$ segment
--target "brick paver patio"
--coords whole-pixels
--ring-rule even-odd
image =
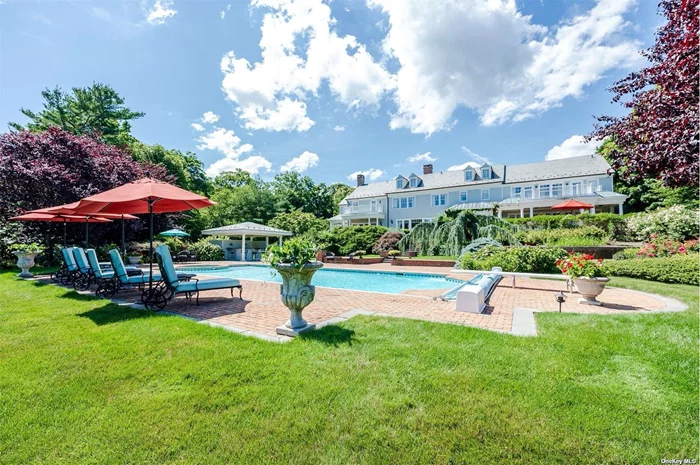
[[[470,326],[509,333],[513,330],[513,314],[521,309],[540,311],[558,311],[558,304],[554,297],[557,292],[565,290],[565,282],[517,278],[516,288],[512,288],[510,279],[502,281],[492,295],[484,312],[480,314],[457,312],[454,301],[447,302],[434,298],[446,290],[408,291],[402,294],[389,294],[322,288],[318,287],[315,301],[304,310],[304,318],[311,323],[321,323],[348,316],[350,311]],[[239,332],[269,339],[282,341],[289,338],[276,335],[275,328],[287,320],[288,312],[279,299],[280,284],[242,280],[243,288],[243,299],[232,298],[228,290],[201,291],[199,306],[179,296],[168,304],[166,311]],[[568,298],[561,310],[568,313],[609,314],[651,312],[683,309],[682,304],[662,297],[623,289],[607,288],[599,298],[603,305],[599,307],[578,304],[579,294],[566,294]],[[114,296],[121,301],[136,302],[141,294],[135,290],[125,290]],[[463,274],[449,274],[451,270],[443,268],[439,273],[465,280],[470,277]],[[411,272],[436,273],[437,269],[417,268]],[[382,266],[366,266],[362,269],[383,270]],[[199,279],[208,279],[206,275],[198,275]]]

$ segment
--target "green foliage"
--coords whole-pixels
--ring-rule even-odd
[[[253,181],[236,188],[223,188],[215,191],[211,198],[219,204],[206,209],[202,212],[207,218],[210,227],[215,227],[247,221],[251,221],[265,224],[276,215],[276,198],[269,185],[260,179],[254,179]]]
[[[339,227],[325,232],[318,235],[317,240],[323,244],[324,250],[342,255],[347,255],[358,250],[363,250],[368,254],[383,234],[387,232],[387,228],[380,226],[371,226],[353,226]]]
[[[297,172],[293,171],[277,174],[272,183],[272,188],[275,193],[280,211],[289,212],[295,210],[300,210],[307,213],[311,213],[320,218],[328,218],[332,216],[334,212],[332,193],[324,183],[317,184],[308,176],[303,176]]]
[[[433,222],[420,224],[413,228],[401,241],[398,245],[402,250],[415,250],[421,255],[459,255],[461,251],[471,240],[483,237],[488,237],[502,243],[508,243],[514,245],[520,244],[515,235],[519,227],[508,223],[494,216],[478,215],[471,211],[465,210],[457,212],[448,211]]]
[[[95,83],[89,87],[81,88],[76,87],[72,89],[72,94],[66,93],[58,87],[52,90],[46,88],[41,94],[44,100],[43,109],[37,113],[24,108],[19,110],[32,121],[27,124],[27,129],[36,132],[43,131],[52,126],[56,126],[75,135],[93,135],[101,138],[105,143],[118,146],[127,145],[135,140],[131,134],[130,122],[145,115],[141,112],[134,112],[124,105],[124,100],[111,86]],[[10,122],[10,127],[16,130],[24,129],[20,124]]]
[[[187,245],[181,238],[175,237],[168,237],[164,238],[163,242],[167,245],[171,252],[177,253],[183,250],[187,249]]]
[[[568,255],[563,249],[551,247],[538,247],[523,246],[506,248],[486,247],[475,253],[465,253],[459,258],[458,265],[461,269],[484,270],[489,270],[494,267],[501,267],[503,271],[516,272],[551,273],[555,273],[559,271],[556,265],[557,260],[564,258]]]
[[[16,243],[18,244],[13,244],[9,247],[11,251],[23,254],[38,254],[42,253],[45,249],[45,247],[37,243],[22,244]]]
[[[391,250],[386,254],[391,257],[397,257],[401,255],[403,253],[399,250]]]
[[[600,213],[596,214],[586,213],[574,215],[538,215],[533,217],[517,218],[510,218],[506,220],[510,223],[519,225],[526,230],[555,229],[573,229],[588,226],[594,226],[602,229],[608,233],[616,237],[624,235],[625,225],[625,218],[620,215],[609,213]]]
[[[640,249],[638,248],[627,248],[617,252],[613,255],[612,259],[617,260],[623,260],[634,259],[639,258],[638,253]]]
[[[623,276],[667,283],[673,283],[688,284],[698,286],[699,282],[700,271],[698,254],[692,254],[688,255],[678,255],[670,257],[654,258],[642,258],[622,260],[605,260],[605,264],[606,273],[610,276]]]
[[[665,209],[661,209],[646,213],[639,213],[630,215],[626,217],[626,223],[630,238],[637,240],[650,240],[655,236],[677,240],[684,240],[698,237],[700,230],[700,210],[687,208],[679,205]]]
[[[401,240],[404,236],[403,232],[396,230],[391,230],[384,233],[378,240],[373,247],[372,250],[373,253],[378,253],[384,251],[389,251],[393,250],[398,249],[398,245]]]
[[[288,240],[284,241],[282,245],[276,244],[269,246],[264,255],[263,261],[273,266],[280,264],[289,264],[300,270],[307,264],[316,263],[316,252],[318,248],[314,242],[304,238],[293,238]]]
[[[195,253],[199,261],[207,261],[224,260],[224,251],[219,247],[215,245],[210,243],[207,239],[203,239],[191,244],[189,247],[190,252]]]
[[[575,229],[540,229],[524,231],[516,235],[523,244],[532,245],[576,246],[594,246],[606,244],[608,237],[608,233],[599,227],[595,226],[583,226]]]
[[[135,140],[130,146],[132,156],[137,162],[157,164],[164,166],[170,175],[175,177],[177,186],[190,191],[204,195],[208,195],[210,188],[210,182],[204,170],[204,166],[194,153],[188,152],[184,154],[178,150],[171,149],[167,149],[158,144],[150,146]]]
[[[306,213],[299,210],[294,210],[288,213],[279,213],[269,221],[268,225],[272,227],[292,232],[295,236],[308,235],[313,238],[319,233],[329,230],[329,221],[321,219],[310,213]]]
[[[501,243],[493,239],[487,237],[483,237],[474,240],[462,249],[462,254],[467,253],[472,253],[477,252],[486,247],[491,247],[500,248],[504,246]]]
[[[108,262],[110,261],[109,255],[109,251],[113,249],[121,250],[117,244],[112,243],[108,243],[103,245],[96,248],[96,253],[99,261]]]
[[[578,278],[582,277],[589,278],[603,277],[607,274],[602,265],[603,259],[595,259],[592,255],[576,253],[572,253],[567,257],[559,260],[555,263],[562,273],[572,278]]]
[[[328,194],[331,196],[333,207],[333,215],[339,214],[339,205],[342,200],[353,192],[356,189],[344,183],[333,183],[328,186],[327,189]]]
[[[244,186],[255,184],[261,182],[261,181],[254,178],[247,172],[237,168],[234,172],[224,172],[217,175],[213,182],[213,186],[215,190],[226,189],[233,189]]]

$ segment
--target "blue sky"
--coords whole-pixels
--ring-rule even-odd
[[[269,179],[282,170],[297,170],[325,182],[348,182],[360,170],[374,181],[419,171],[423,163],[432,162],[437,172],[469,162],[520,163],[588,153],[595,147],[578,143],[592,128],[594,114],[620,114],[620,106],[611,104],[607,86],[643,64],[636,50],[648,47],[660,22],[654,1],[479,0],[451,1],[395,0],[339,1],[308,0],[300,4],[285,0],[224,1],[146,0],[133,2],[0,0],[0,127],[7,128],[8,121],[26,122],[19,108],[40,109],[43,88],[85,86],[95,81],[112,85],[133,109],[147,114],[132,125],[135,136],[145,142],[197,153],[211,174],[239,166]]]

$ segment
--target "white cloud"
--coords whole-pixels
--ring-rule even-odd
[[[191,125],[193,129],[194,129],[199,132],[201,132],[205,130],[204,126],[203,126],[200,124],[196,123],[192,123]]]
[[[337,132],[341,132],[345,131],[346,127],[344,126],[337,125],[332,129]]]
[[[246,171],[252,174],[256,174],[262,171],[268,172],[272,171],[272,164],[262,156],[254,155],[242,160],[227,158],[221,159],[215,162],[206,169],[206,174],[211,177],[214,177],[223,172],[239,169]]]
[[[578,135],[573,135],[558,145],[549,150],[545,158],[547,160],[561,159],[566,158],[589,155],[593,154],[602,143],[602,141],[593,140],[588,143],[584,143],[584,136]]]
[[[479,163],[473,162],[465,162],[467,163],[462,163],[464,164],[450,166],[447,170],[448,171],[456,171],[463,170],[467,167],[470,166],[474,168],[479,168],[481,165]]]
[[[227,12],[229,12],[231,8],[231,4],[228,4],[225,8],[220,11],[220,16],[222,20],[225,18]]]
[[[575,17],[564,19],[550,29],[534,23],[531,16],[522,15],[514,0],[482,0],[425,2],[421,0],[368,0],[369,5],[380,9],[387,14],[390,28],[383,42],[385,54],[398,60],[400,67],[395,76],[397,90],[393,94],[397,109],[391,118],[390,128],[408,128],[414,133],[429,134],[454,127],[453,113],[459,107],[466,107],[479,113],[483,125],[490,125],[521,121],[560,105],[568,97],[582,97],[587,86],[599,80],[610,69],[631,67],[640,59],[637,53],[640,43],[622,36],[628,25],[623,16],[633,7],[634,0],[599,0],[593,8]]]
[[[474,152],[465,146],[461,146],[461,150],[464,152],[475,161],[480,163],[482,164],[486,163],[487,164],[492,164],[491,160],[488,158],[484,156],[478,154]]]
[[[174,16],[178,12],[173,7],[173,0],[155,0],[155,1],[151,9],[147,11],[147,22],[153,25],[159,25],[164,24],[166,20]]]
[[[241,139],[235,135],[234,131],[232,130],[221,128],[215,128],[214,130],[207,134],[201,136],[196,140],[201,144],[196,147],[201,150],[215,150],[219,151],[228,157],[237,158],[240,150],[239,146]]]
[[[362,171],[357,171],[348,175],[347,178],[352,181],[356,181],[357,175],[362,174],[366,176],[366,180],[372,181],[381,177],[386,174],[383,170],[374,168],[370,168],[370,169]]]
[[[438,159],[436,158],[431,156],[431,152],[426,152],[422,154],[416,154],[407,158],[407,162],[411,163],[415,163],[421,161],[428,162],[432,162]]]
[[[216,123],[220,119],[219,115],[216,114],[211,111],[208,111],[203,114],[202,118],[202,122],[210,124],[212,123]]]
[[[221,69],[224,74],[222,86],[227,98],[237,104],[237,113],[247,128],[275,131],[290,130],[307,131],[314,123],[306,114],[306,101],[317,93],[324,80],[336,98],[349,107],[377,106],[386,91],[394,87],[392,77],[383,66],[377,63],[362,44],[352,35],[338,36],[329,5],[320,0],[293,2],[289,0],[252,0],[252,7],[267,8],[262,21],[260,47],[263,60],[252,64],[245,58],[237,58],[232,50],[222,57]]]
[[[287,171],[295,171],[301,173],[305,172],[308,169],[317,165],[319,161],[319,156],[313,152],[305,151],[299,156],[294,158],[288,162],[281,166],[280,171],[284,172]]]

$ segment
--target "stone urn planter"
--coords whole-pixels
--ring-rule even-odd
[[[140,256],[128,256],[128,260],[131,266],[132,265],[136,265],[140,262],[142,257]]]
[[[388,251],[384,250],[380,250],[379,253],[380,257],[383,258],[387,258],[388,254]]]
[[[579,301],[579,303],[589,305],[600,306],[601,304],[596,298],[604,291],[606,283],[610,280],[606,277],[596,277],[592,278],[584,277],[579,277],[574,279],[574,283],[579,293],[582,297]]]
[[[410,258],[417,257],[417,251],[406,251],[406,256]]]
[[[19,277],[27,279],[33,277],[33,274],[29,272],[29,269],[33,267],[35,264],[34,260],[38,253],[13,252],[14,255],[17,256],[18,260],[16,265],[22,270],[18,275]]]
[[[315,324],[310,324],[305,321],[302,316],[302,310],[313,301],[315,296],[315,286],[310,284],[313,276],[316,271],[323,267],[323,263],[318,262],[314,263],[307,263],[300,269],[290,264],[279,263],[272,266],[281,275],[283,282],[280,291],[282,303],[290,310],[290,319],[282,326],[276,328],[277,334],[289,336],[296,336],[301,333],[315,328]]]

